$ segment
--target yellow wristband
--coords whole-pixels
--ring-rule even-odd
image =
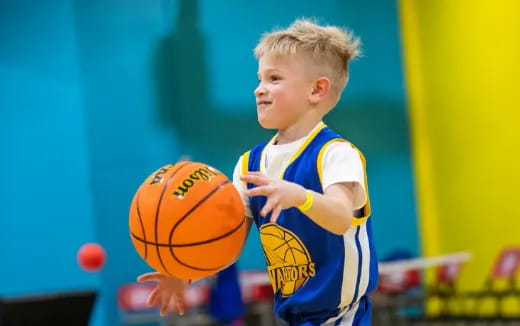
[[[305,212],[309,210],[312,207],[313,203],[313,195],[311,191],[310,190],[306,190],[306,199],[304,203],[296,207],[300,210],[300,211]]]

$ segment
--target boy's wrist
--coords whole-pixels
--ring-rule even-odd
[[[297,199],[295,202],[294,207],[298,207],[304,204],[306,200],[306,191],[307,189],[302,186],[297,187],[299,188],[297,192]]]
[[[305,212],[309,210],[312,207],[314,198],[313,192],[310,190],[303,188],[304,191],[303,192],[304,200],[300,202],[300,204],[296,206],[301,212]]]

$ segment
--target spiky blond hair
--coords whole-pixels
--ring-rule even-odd
[[[258,44],[254,50],[255,57],[259,59],[267,55],[285,55],[308,54],[313,61],[314,68],[322,75],[330,79],[331,83],[331,89],[334,90],[338,99],[345,86],[348,79],[348,62],[360,54],[359,46],[361,41],[350,32],[337,26],[323,26],[319,25],[312,20],[304,19],[298,19],[286,29],[282,29],[263,34]]]

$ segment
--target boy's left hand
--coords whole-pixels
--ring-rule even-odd
[[[281,212],[284,208],[285,209],[303,204],[306,199],[306,189],[300,185],[280,179],[272,178],[263,173],[257,172],[250,172],[240,177],[242,181],[243,181],[257,185],[257,187],[246,191],[246,195],[250,197],[255,196],[266,196],[267,200],[266,203],[259,213],[263,216],[266,216],[269,212],[273,212],[269,221],[275,223]]]

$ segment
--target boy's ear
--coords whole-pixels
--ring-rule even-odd
[[[321,77],[317,79],[316,79],[313,85],[312,91],[309,97],[309,101],[314,104],[316,104],[324,98],[328,93],[330,91],[331,83],[329,79],[325,77]]]

